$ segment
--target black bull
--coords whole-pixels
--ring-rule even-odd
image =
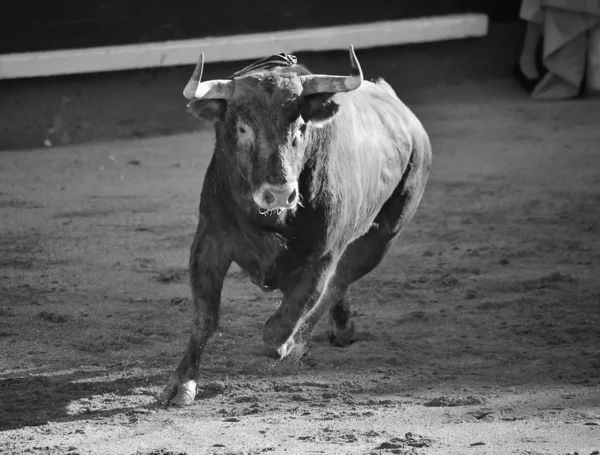
[[[161,396],[162,400],[181,405],[191,404],[195,398],[201,353],[218,325],[221,290],[229,267],[234,260],[263,290],[282,290],[283,297],[279,308],[265,324],[262,338],[266,344],[276,349],[282,359],[292,352],[301,353],[317,321],[328,310],[330,318],[330,339],[334,345],[343,346],[351,342],[354,331],[347,300],[348,286],[374,269],[413,216],[422,197],[431,167],[431,148],[428,136],[418,119],[398,98],[386,81],[364,81],[354,50],[350,46],[351,76],[315,75],[296,63],[294,56],[274,56],[235,74],[230,79],[201,82],[203,55],[184,93],[195,116],[215,122],[216,145],[202,188],[197,231],[191,248],[190,273],[194,310],[190,341],[182,361]]]

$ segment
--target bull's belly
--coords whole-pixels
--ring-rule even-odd
[[[295,280],[307,264],[311,262],[311,256],[307,255],[295,255],[288,251],[283,251],[275,257],[258,254],[235,258],[234,262],[241,268],[251,281],[251,282],[267,292],[284,289]]]
[[[266,266],[255,261],[249,262],[239,261],[235,260],[236,263],[251,281],[254,284],[262,289],[263,291],[268,292],[279,289],[279,285],[273,263]]]

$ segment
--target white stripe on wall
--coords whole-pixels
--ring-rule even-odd
[[[323,51],[348,49],[351,43],[356,49],[486,36],[488,29],[488,17],[482,14],[460,14],[349,25],[252,34],[139,44],[53,51],[7,54],[0,54],[0,79],[7,79],[122,70],[195,64],[201,51],[205,53],[205,62],[213,62],[252,59],[256,59],[281,52],[290,53],[302,51]]]

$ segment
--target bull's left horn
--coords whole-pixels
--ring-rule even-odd
[[[314,75],[301,76],[303,88],[303,95],[309,95],[319,93],[329,93],[348,92],[359,88],[363,80],[363,74],[352,44],[349,50],[351,65],[351,71],[350,76],[337,76],[312,74]]]
[[[187,99],[194,99],[197,88],[201,80],[203,72],[204,56],[201,52],[199,60],[189,81],[184,89],[183,94]]]
[[[190,100],[205,99],[226,99],[231,98],[233,90],[233,80],[213,80],[202,82],[200,82],[203,73],[204,55],[205,54],[201,53],[199,61],[196,66],[192,75],[183,92],[184,97]]]

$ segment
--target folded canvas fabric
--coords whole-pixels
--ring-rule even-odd
[[[600,95],[600,24],[597,24],[592,30],[589,35],[590,36],[590,40],[588,48],[588,56],[586,76],[586,95],[591,95],[596,96]]]
[[[520,18],[541,24],[543,28],[543,63],[547,72],[533,90],[532,97],[538,99],[565,99],[578,96],[581,92],[583,80],[586,72],[586,68],[590,31],[600,24],[600,0],[523,0],[521,5]]]

